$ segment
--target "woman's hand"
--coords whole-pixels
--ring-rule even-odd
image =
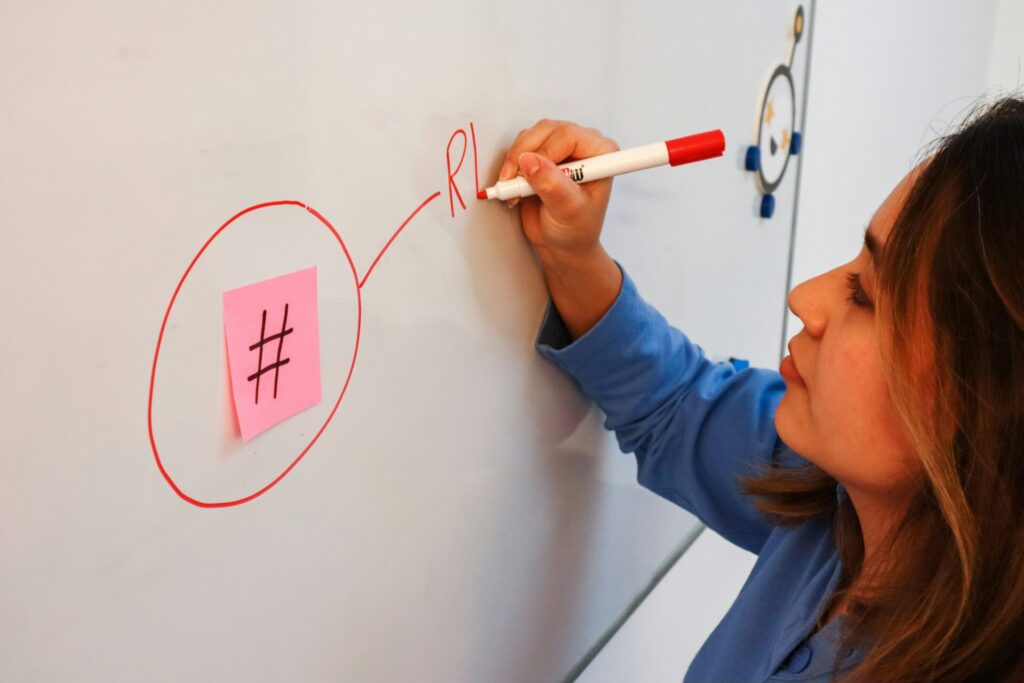
[[[499,175],[499,180],[512,179],[519,171],[538,195],[522,199],[520,210],[524,234],[541,256],[577,256],[590,254],[599,248],[599,238],[612,188],[612,178],[578,184],[557,169],[556,165],[564,161],[590,157],[619,150],[617,143],[593,128],[585,128],[571,122],[543,119],[531,127],[520,132],[509,149]],[[507,200],[510,207],[520,200]]]

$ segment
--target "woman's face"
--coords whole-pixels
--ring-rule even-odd
[[[789,294],[788,307],[803,321],[804,329],[790,340],[791,357],[803,381],[786,380],[786,391],[775,414],[775,425],[781,439],[791,448],[837,479],[852,496],[884,501],[909,482],[919,468],[906,434],[891,402],[883,374],[874,307],[878,291],[872,255],[866,244],[852,261],[798,285]],[[866,232],[883,251],[892,225],[916,176],[917,168],[904,177],[877,210]],[[859,275],[859,292],[852,291],[847,273]]]

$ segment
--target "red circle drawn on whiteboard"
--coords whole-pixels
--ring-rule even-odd
[[[336,413],[351,378],[358,352],[361,327],[361,288],[355,266],[342,238],[329,221],[313,208],[294,200],[280,200],[253,205],[235,214],[216,230],[206,241],[192,260],[179,281],[170,300],[162,321],[154,355],[149,386],[148,413],[147,418],[150,444],[160,472],[177,495],[187,502],[202,508],[216,508],[236,506],[251,501],[269,490],[284,478],[307,453],[320,437]],[[180,489],[163,466],[153,432],[153,401],[155,376],[162,340],[167,322],[179,291],[200,257],[213,241],[236,220],[250,212],[269,207],[286,205],[300,207],[316,217],[334,236],[345,255],[352,272],[357,296],[357,331],[352,360],[342,389],[331,411],[317,432],[293,461],[274,479],[264,487],[244,497],[235,500],[210,502],[194,499]]]

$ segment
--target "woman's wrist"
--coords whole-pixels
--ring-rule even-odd
[[[538,251],[548,291],[573,340],[582,336],[601,319],[618,297],[622,283],[622,272],[599,243],[591,250],[576,252],[557,251],[548,249]]]

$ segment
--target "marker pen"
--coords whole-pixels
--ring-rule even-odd
[[[721,129],[702,133],[564,163],[557,168],[577,183],[581,183],[667,164],[674,166],[721,156],[725,148],[725,140]],[[478,192],[478,199],[496,199],[503,200],[534,195],[534,191],[524,177],[518,176],[511,179],[497,182],[494,186]]]

